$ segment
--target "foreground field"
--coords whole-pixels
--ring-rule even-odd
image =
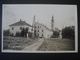
[[[5,36],[3,39],[3,50],[7,49],[8,50],[21,50],[27,46],[31,45],[39,40],[36,39],[33,39],[21,37],[10,37],[6,36],[8,37]]]
[[[3,50],[21,50],[25,51],[23,50],[27,51],[74,51],[75,49],[75,41],[74,40],[66,39],[57,38],[43,39],[39,38],[41,39],[33,39],[21,37],[4,37],[3,40]],[[37,49],[38,50],[36,50],[36,49]]]
[[[75,41],[74,40],[64,39],[57,38],[54,38],[50,39],[44,39],[44,41],[40,47],[39,47],[38,51],[74,51],[75,49]]]

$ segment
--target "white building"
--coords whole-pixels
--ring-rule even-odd
[[[52,15],[51,24],[51,29],[50,29],[46,26],[43,24],[36,22],[34,24],[34,31],[37,36],[43,38],[43,37],[46,38],[50,38],[52,36],[54,29],[54,17]],[[34,17],[34,22],[35,20],[35,15]]]
[[[43,37],[46,38],[50,38],[53,33],[53,31],[51,30],[46,26],[37,22],[35,22],[35,25],[34,30],[37,36],[43,38]]]
[[[31,32],[32,26],[24,21],[23,22],[20,18],[20,21],[17,22],[10,25],[9,24],[10,28],[10,35],[11,35],[15,36],[16,34],[16,32],[21,32],[24,27],[24,29],[28,28],[28,32]]]

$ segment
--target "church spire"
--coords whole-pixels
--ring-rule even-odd
[[[54,16],[52,14],[52,21],[54,21]]]
[[[51,25],[51,30],[54,31],[54,18],[52,14]]]

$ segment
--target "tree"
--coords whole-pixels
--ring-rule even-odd
[[[28,28],[24,29],[24,27],[21,32],[21,36],[23,37],[27,37],[28,32]]]
[[[28,32],[28,28],[24,29],[24,36],[27,37]]]
[[[30,32],[28,32],[28,37],[31,38],[32,38],[32,33]]]
[[[3,30],[3,36],[9,36],[10,32],[9,29],[7,30]]]
[[[50,37],[53,38],[58,38],[60,34],[58,31],[54,31],[52,36]]]
[[[21,32],[21,36],[24,37],[24,27]]]
[[[63,29],[62,30],[62,38],[66,38],[73,39],[74,41],[75,37],[75,33],[74,28],[73,29],[70,25],[70,27],[66,27]]]

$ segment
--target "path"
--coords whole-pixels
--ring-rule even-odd
[[[29,46],[27,46],[21,51],[37,51],[37,50],[41,45],[43,43],[44,39],[39,39],[39,41]]]

